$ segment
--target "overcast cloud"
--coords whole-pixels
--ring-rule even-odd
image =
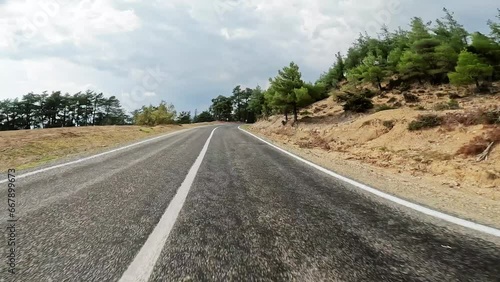
[[[491,0],[450,0],[444,1],[384,0],[214,0],[172,0],[166,1],[150,0],[0,0],[0,75],[2,86],[0,99],[19,97],[27,93],[57,90],[73,93],[90,88],[118,97],[128,110],[163,100],[173,103],[178,110],[205,110],[210,104],[211,98],[220,94],[229,95],[234,86],[240,84],[245,87],[266,86],[268,78],[275,75],[278,69],[292,61],[299,63],[305,80],[313,81],[332,64],[337,51],[345,52],[360,32],[366,30],[372,34],[385,22],[390,28],[407,27],[411,16],[419,16],[428,21],[441,17],[443,6],[456,13],[456,18],[470,31],[487,31],[486,21],[495,17],[499,2]]]

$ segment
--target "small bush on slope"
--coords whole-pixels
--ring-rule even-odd
[[[497,127],[492,130],[488,132],[484,135],[475,137],[469,144],[465,145],[458,150],[457,154],[460,155],[471,156],[475,156],[483,152],[488,146],[492,142],[496,142],[496,143],[500,142],[500,128]]]
[[[369,99],[363,96],[356,94],[354,94],[349,97],[343,106],[344,111],[349,111],[353,112],[362,113],[366,112],[374,107],[372,101]]]
[[[391,110],[395,108],[386,104],[382,104],[384,105],[380,105],[375,108],[375,112],[385,111],[387,110]]]
[[[409,124],[408,128],[410,131],[414,131],[418,130],[427,129],[439,126],[443,123],[443,118],[436,115],[430,114],[428,115],[418,115],[417,120],[413,121]]]

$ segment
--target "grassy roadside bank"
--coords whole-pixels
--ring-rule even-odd
[[[60,158],[73,156],[81,154],[90,154],[104,151],[108,148],[135,141],[148,138],[175,131],[212,124],[210,123],[201,123],[197,124],[177,125],[168,125],[152,127],[134,126],[110,126],[88,127],[57,128],[34,130],[6,131],[0,132],[0,171],[3,172],[10,168],[14,168],[18,170],[29,169]]]

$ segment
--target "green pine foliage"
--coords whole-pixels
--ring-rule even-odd
[[[211,113],[208,111],[203,111],[193,119],[193,123],[211,122],[215,120]]]
[[[455,85],[464,85],[468,84],[475,83],[478,89],[480,88],[480,82],[493,74],[493,67],[487,64],[482,63],[478,55],[466,51],[462,51],[459,56],[456,71],[449,74],[450,82]]]

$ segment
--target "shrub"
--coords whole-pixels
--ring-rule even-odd
[[[347,90],[343,92],[337,92],[332,94],[334,100],[338,102],[339,103],[344,103],[351,99],[352,99],[353,96],[358,96],[363,97],[369,99],[371,99],[377,95],[377,92],[375,92],[369,89],[365,88],[360,91],[356,89],[353,90],[355,91],[349,91]]]
[[[432,128],[441,125],[443,121],[443,118],[436,115],[429,114],[431,115],[419,115],[416,120],[412,121],[409,125],[408,128],[410,131],[414,131],[419,130]]]
[[[404,82],[400,84],[399,90],[404,91],[409,91],[411,89],[411,85],[405,82]]]
[[[386,102],[388,103],[392,103],[397,102],[397,98],[393,97],[392,97]]]
[[[375,112],[386,111],[386,110],[390,110],[394,109],[394,108],[386,104],[382,104],[384,105],[380,105],[375,108]]]
[[[343,93],[337,93],[333,95],[335,101],[339,103],[343,103],[348,101],[350,96],[353,94]]]
[[[402,94],[404,95],[403,96],[406,102],[409,103],[414,103],[419,101],[419,99],[416,95],[406,92]]]
[[[435,105],[434,109],[438,111],[449,110],[461,109],[460,108],[458,101],[454,100],[455,99],[451,99],[446,103],[440,103],[436,105]]]
[[[475,89],[475,92],[481,94],[490,94],[491,92],[490,88],[491,86],[489,84],[483,83],[478,87],[480,88]]]
[[[377,93],[367,88],[365,88],[361,93],[361,95],[365,97],[370,99],[373,98],[377,95]]]
[[[480,109],[475,111],[463,113],[449,113],[445,116],[444,121],[447,124],[461,124],[465,126],[469,126],[482,124],[489,125],[500,124],[500,109],[494,110],[488,110]]]
[[[500,124],[500,110],[496,110],[491,111],[483,112],[482,117],[483,123],[492,125],[493,124]]]
[[[438,103],[440,104],[436,104],[434,107],[434,110],[439,111],[447,110],[448,109],[448,105],[445,103]]]
[[[458,155],[473,156],[477,155],[481,153],[487,148],[488,144],[489,143],[485,142],[483,137],[481,136],[477,136],[468,144],[460,148],[457,153]]]
[[[453,110],[456,109],[460,109],[460,106],[457,100],[453,99],[450,99],[447,104],[448,104],[449,109]]]
[[[371,125],[372,124],[372,120],[367,120],[369,121],[366,121],[362,123],[362,127]]]
[[[395,127],[395,122],[392,120],[387,120],[389,121],[385,121],[384,120],[383,125],[390,130],[393,129],[394,125]]]
[[[470,156],[474,156],[479,154],[483,152],[491,142],[500,142],[500,128],[496,128],[492,130],[481,136],[477,136],[468,143],[470,144],[465,145],[458,150],[457,154],[461,155]]]
[[[306,116],[306,115],[310,115],[311,113],[309,111],[305,110],[303,111],[299,114]]]
[[[374,107],[372,101],[369,99],[361,95],[354,94],[349,97],[343,106],[344,111],[348,111],[360,113],[366,112]]]

